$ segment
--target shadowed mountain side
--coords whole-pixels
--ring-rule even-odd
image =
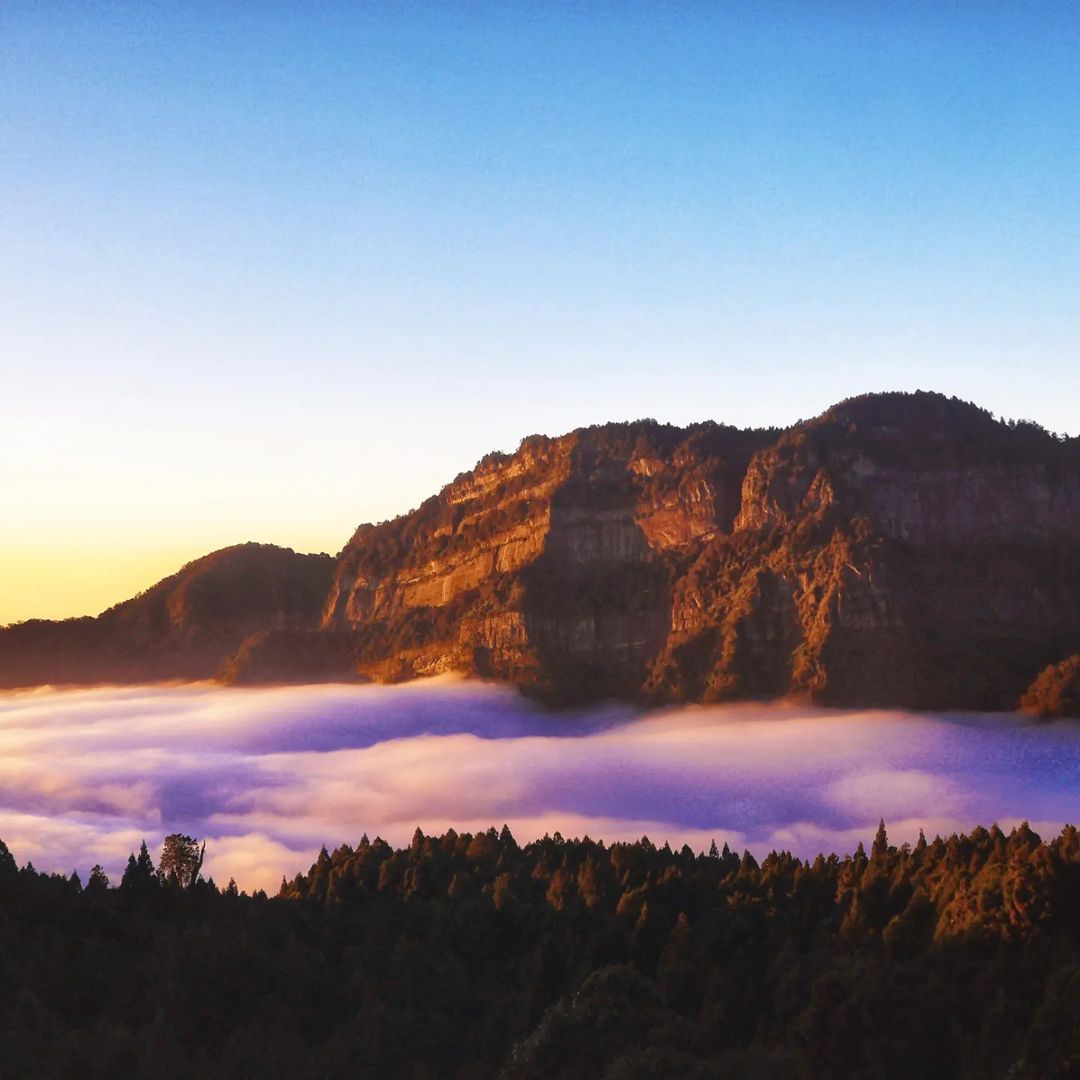
[[[1030,424],[1004,425],[976,406],[929,394],[890,394],[854,399],[789,432],[750,463],[734,536],[710,540],[676,587],[671,639],[653,669],[651,688],[662,697],[711,700],[795,692],[824,702],[925,707],[1011,708],[1038,669],[1076,649],[1080,623],[1080,441],[1058,439]]]
[[[217,672],[218,681],[233,685],[258,685],[285,683],[360,680],[357,671],[361,644],[359,635],[348,631],[330,631],[294,629],[270,629],[251,635]]]
[[[0,629],[0,685],[11,687],[51,683],[130,682],[176,678],[197,679],[213,677],[226,658],[250,635],[268,627],[297,628],[315,625],[335,567],[328,555],[305,555],[269,545],[250,543],[223,549],[192,562],[139,595],[96,616],[55,622],[33,620]]]
[[[646,701],[707,701],[792,695],[837,705],[931,708],[1012,708],[1039,672],[1080,648],[1080,439],[1060,438],[1029,422],[1000,422],[981,408],[937,393],[881,393],[851,399],[787,430],[739,430],[708,422],[683,429],[649,420],[589,427],[557,438],[530,436],[511,454],[491,453],[410,514],[358,529],[336,561],[280,552],[238,586],[195,563],[167,582],[92,621],[23,624],[0,632],[0,679],[5,685],[213,674],[237,683],[353,679],[395,682],[454,670],[510,682],[538,698],[563,705],[610,697]],[[185,575],[200,585],[198,617],[190,618]]]

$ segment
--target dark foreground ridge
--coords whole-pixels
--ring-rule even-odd
[[[491,454],[415,510],[392,521],[360,527],[336,559],[251,544],[215,553],[96,619],[24,623],[0,630],[0,686],[214,676],[235,683],[408,679],[452,670],[503,680],[558,705],[614,696],[646,702],[711,701],[788,695],[835,705],[1014,709],[1024,694],[1032,710],[1076,715],[1075,676],[1039,674],[1080,652],[1080,439],[1059,438],[1030,422],[1002,422],[976,406],[934,393],[879,393],[851,399],[787,430],[739,430],[710,422],[680,429],[648,420],[580,429],[562,437],[529,436],[513,454]]]
[[[709,853],[551,837],[520,848],[507,830],[425,837],[418,829],[409,848],[395,851],[380,839],[327,852],[272,899],[220,889],[197,876],[202,853],[189,837],[168,837],[157,873],[145,846],[114,889],[96,867],[87,883],[19,868],[0,842],[0,1042],[4,1077],[207,1077],[604,1078],[608,1080],[853,1077],[1066,1078],[1080,1071],[1080,834],[1071,826],[1046,844],[1024,824],[1006,836],[997,828],[895,848],[881,826],[869,853],[804,861],[776,852],[762,862],[713,847]]]

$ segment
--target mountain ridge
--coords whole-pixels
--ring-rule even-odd
[[[682,428],[649,420],[595,425],[558,436],[529,435],[513,453],[491,452],[409,513],[357,529],[335,560],[256,545],[231,549],[232,572],[215,578],[199,560],[138,596],[62,633],[63,623],[20,624],[0,630],[0,685],[49,673],[42,642],[91,642],[82,671],[109,662],[127,678],[167,669],[170,649],[188,657],[181,673],[245,683],[348,678],[394,681],[452,670],[507,681],[557,705],[614,696],[655,703],[795,695],[830,704],[957,708],[1012,708],[1040,672],[1080,649],[1080,440],[1058,437],[1029,422],[1003,422],[971,403],[922,391],[854,396],[791,428],[739,429],[708,421]],[[194,631],[185,630],[191,595],[202,597]],[[213,602],[223,589],[231,599],[220,612]],[[240,568],[258,552],[261,569]]]

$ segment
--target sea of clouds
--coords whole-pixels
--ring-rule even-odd
[[[0,835],[20,863],[83,875],[97,861],[117,880],[128,854],[145,838],[154,853],[164,835],[178,830],[207,840],[206,872],[222,884],[232,875],[243,888],[275,890],[281,876],[307,869],[320,848],[379,834],[394,844],[406,844],[418,824],[425,832],[472,831],[507,824],[522,843],[548,832],[613,841],[640,838],[704,849],[712,839],[761,854],[780,847],[808,857],[869,841],[881,816],[896,842],[998,822],[1004,829],[1026,818],[1045,836],[1080,820],[1080,723],[1039,724],[1018,716],[844,711],[780,705],[689,706],[645,713],[624,705],[551,714],[507,688],[451,678],[394,687],[329,685],[267,689],[224,688],[210,684],[0,693]]]

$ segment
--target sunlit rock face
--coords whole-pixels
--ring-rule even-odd
[[[675,698],[719,699],[757,694],[804,693],[822,701],[940,707],[1009,707],[1041,666],[1072,651],[1080,637],[1080,461],[1077,440],[1059,441],[1031,425],[1006,426],[975,406],[929,394],[872,396],[847,402],[786,434],[753,457],[747,470],[734,535],[712,541],[676,586],[671,640],[651,676],[656,690]]]
[[[491,456],[405,519],[359,530],[341,559],[324,618],[326,628],[358,633],[353,669],[383,679],[459,669],[504,678],[550,699],[568,701],[602,696],[707,701],[793,694],[827,702],[932,707],[1012,707],[1040,668],[1074,650],[1080,634],[1080,458],[1076,441],[1062,442],[1032,426],[1002,424],[979,408],[935,394],[883,394],[854,399],[786,432],[739,432],[707,425],[687,432],[645,423],[582,430],[555,440],[531,437],[512,457]]]
[[[359,530],[342,555],[324,614],[324,628],[358,632],[357,670],[380,679],[455,669],[510,679],[540,695],[566,700],[611,694],[640,695],[649,665],[666,642],[671,618],[671,590],[679,560],[706,537],[731,531],[743,476],[752,453],[775,435],[704,424],[687,430],[642,422],[585,429],[557,439],[530,437],[514,455],[492,455],[406,518]]]
[[[978,407],[934,393],[866,395],[785,430],[744,431],[709,423],[683,429],[648,421],[591,427],[556,438],[529,436],[513,454],[491,454],[408,515],[358,529],[336,561],[250,546],[211,556],[97,620],[0,630],[0,685],[211,675],[238,683],[347,679],[394,682],[456,670],[511,682],[540,698],[566,704],[610,696],[655,702],[799,696],[831,704],[950,708],[1012,708],[1039,672],[1080,649],[1080,439],[1059,439],[1032,424],[1003,424]]]
[[[658,700],[708,700],[797,695],[834,703],[951,707],[1012,707],[1037,670],[1073,650],[1080,635],[1080,458],[1076,441],[1060,441],[1031,425],[1003,425],[979,408],[931,393],[856,398],[786,432],[741,433],[708,425],[687,432],[647,423],[587,429],[559,439],[530,439],[511,457],[492,456],[407,518],[358,532],[340,562],[323,625],[359,632],[355,669],[383,679],[454,669],[508,679],[542,696],[568,701],[609,694]]]

